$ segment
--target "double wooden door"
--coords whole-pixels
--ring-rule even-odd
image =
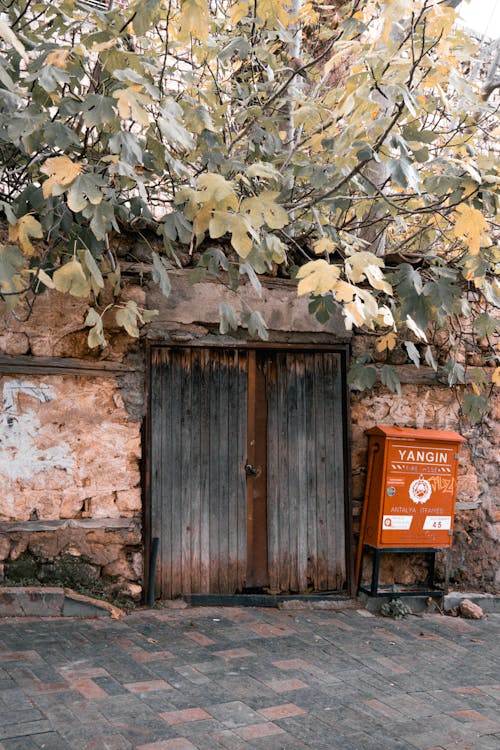
[[[164,599],[192,593],[230,594],[256,590],[277,593],[299,593],[342,590],[346,584],[346,509],[345,400],[343,390],[343,351],[287,351],[205,348],[157,348],[152,351],[150,418],[151,538],[159,538],[159,551],[154,590]]]

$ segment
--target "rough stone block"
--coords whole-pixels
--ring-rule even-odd
[[[467,619],[481,619],[484,615],[482,608],[468,599],[464,599],[460,604],[459,609],[459,614],[463,617]]]

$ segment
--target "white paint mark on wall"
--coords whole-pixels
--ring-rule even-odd
[[[3,402],[4,410],[8,411],[12,413],[17,413],[18,405],[18,397],[21,392],[37,399],[43,403],[49,402],[55,398],[55,393],[53,388],[46,384],[35,385],[28,381],[10,380],[3,385]]]
[[[66,441],[44,450],[37,447],[38,438],[42,437],[40,420],[34,410],[27,409],[20,414],[18,398],[20,393],[33,397],[43,404],[53,400],[57,395],[51,386],[44,384],[37,385],[28,381],[8,380],[3,387],[3,409],[0,418],[0,476],[11,480],[28,479],[36,474],[53,470],[71,470],[75,462],[75,457]]]

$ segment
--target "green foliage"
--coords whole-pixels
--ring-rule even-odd
[[[412,362],[438,367],[433,351],[416,345],[448,331],[444,355],[450,385],[465,382],[459,361],[466,337],[486,339],[485,349],[495,365],[496,310],[500,306],[499,255],[495,242],[499,174],[491,142],[483,136],[497,125],[495,108],[481,97],[480,87],[465,75],[477,50],[472,39],[454,27],[454,11],[438,0],[389,0],[385,3],[346,1],[336,13],[304,2],[296,18],[284,0],[181,0],[131,0],[127,7],[102,10],[72,0],[0,2],[5,18],[0,36],[0,153],[2,168],[0,204],[9,226],[7,243],[0,245],[0,294],[9,309],[52,286],[62,293],[89,298],[89,346],[106,345],[100,294],[109,276],[114,287],[119,284],[119,259],[113,257],[109,237],[125,227],[152,230],[162,239],[165,253],[151,252],[152,278],[167,296],[170,292],[169,270],[183,248],[197,263],[191,281],[217,275],[234,291],[244,278],[260,293],[259,274],[298,264],[298,293],[309,297],[309,310],[322,323],[340,312],[348,329],[363,329],[377,335],[377,351],[391,352],[400,337]],[[238,320],[227,306],[221,310],[221,332],[244,324],[253,336],[267,337],[265,322],[256,311]],[[145,312],[117,302],[113,320],[137,337]],[[373,386],[374,370],[357,363],[350,377],[354,389]],[[381,379],[391,389],[401,389],[393,369],[383,369]]]
[[[383,616],[398,620],[406,617],[412,613],[411,608],[400,598],[391,598],[390,600],[382,604],[380,611]]]

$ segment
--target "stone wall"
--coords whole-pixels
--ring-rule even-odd
[[[140,596],[142,583],[141,432],[145,410],[145,340],[208,343],[218,337],[218,306],[223,301],[261,311],[270,326],[273,342],[328,343],[349,338],[338,319],[323,327],[307,315],[307,300],[298,300],[293,284],[270,280],[260,298],[249,287],[244,301],[219,285],[206,283],[190,288],[182,272],[172,274],[173,292],[166,301],[156,290],[130,285],[124,296],[160,310],[159,315],[136,343],[108,320],[109,346],[102,350],[87,350],[85,322],[86,302],[51,292],[40,297],[29,320],[22,322],[0,311],[0,355],[13,356],[20,367],[0,362],[0,396],[3,406],[0,418],[0,569],[11,582],[40,580],[49,583],[61,582],[110,595]],[[354,532],[359,528],[366,468],[366,429],[377,424],[457,430],[469,440],[462,451],[455,538],[450,571],[451,584],[491,592],[500,583],[498,546],[495,542],[500,519],[499,430],[500,405],[497,397],[491,417],[476,429],[460,421],[455,394],[432,380],[432,371],[425,382],[404,385],[401,398],[378,385],[370,394],[351,394]],[[387,559],[383,573],[387,580],[411,580],[419,571],[419,561]],[[53,366],[44,358],[58,358]],[[444,577],[444,561],[438,571]]]
[[[108,589],[121,588],[132,594],[140,594],[141,496],[139,461],[141,456],[140,423],[129,420],[116,379],[53,375],[48,376],[4,375],[0,380],[2,411],[0,415],[0,474],[2,485],[0,497],[0,555],[6,577],[47,579],[55,560],[66,558],[66,565],[78,579],[78,570],[69,558],[77,556],[86,567],[81,569],[88,580],[86,588],[93,589],[93,582],[104,578]]]

